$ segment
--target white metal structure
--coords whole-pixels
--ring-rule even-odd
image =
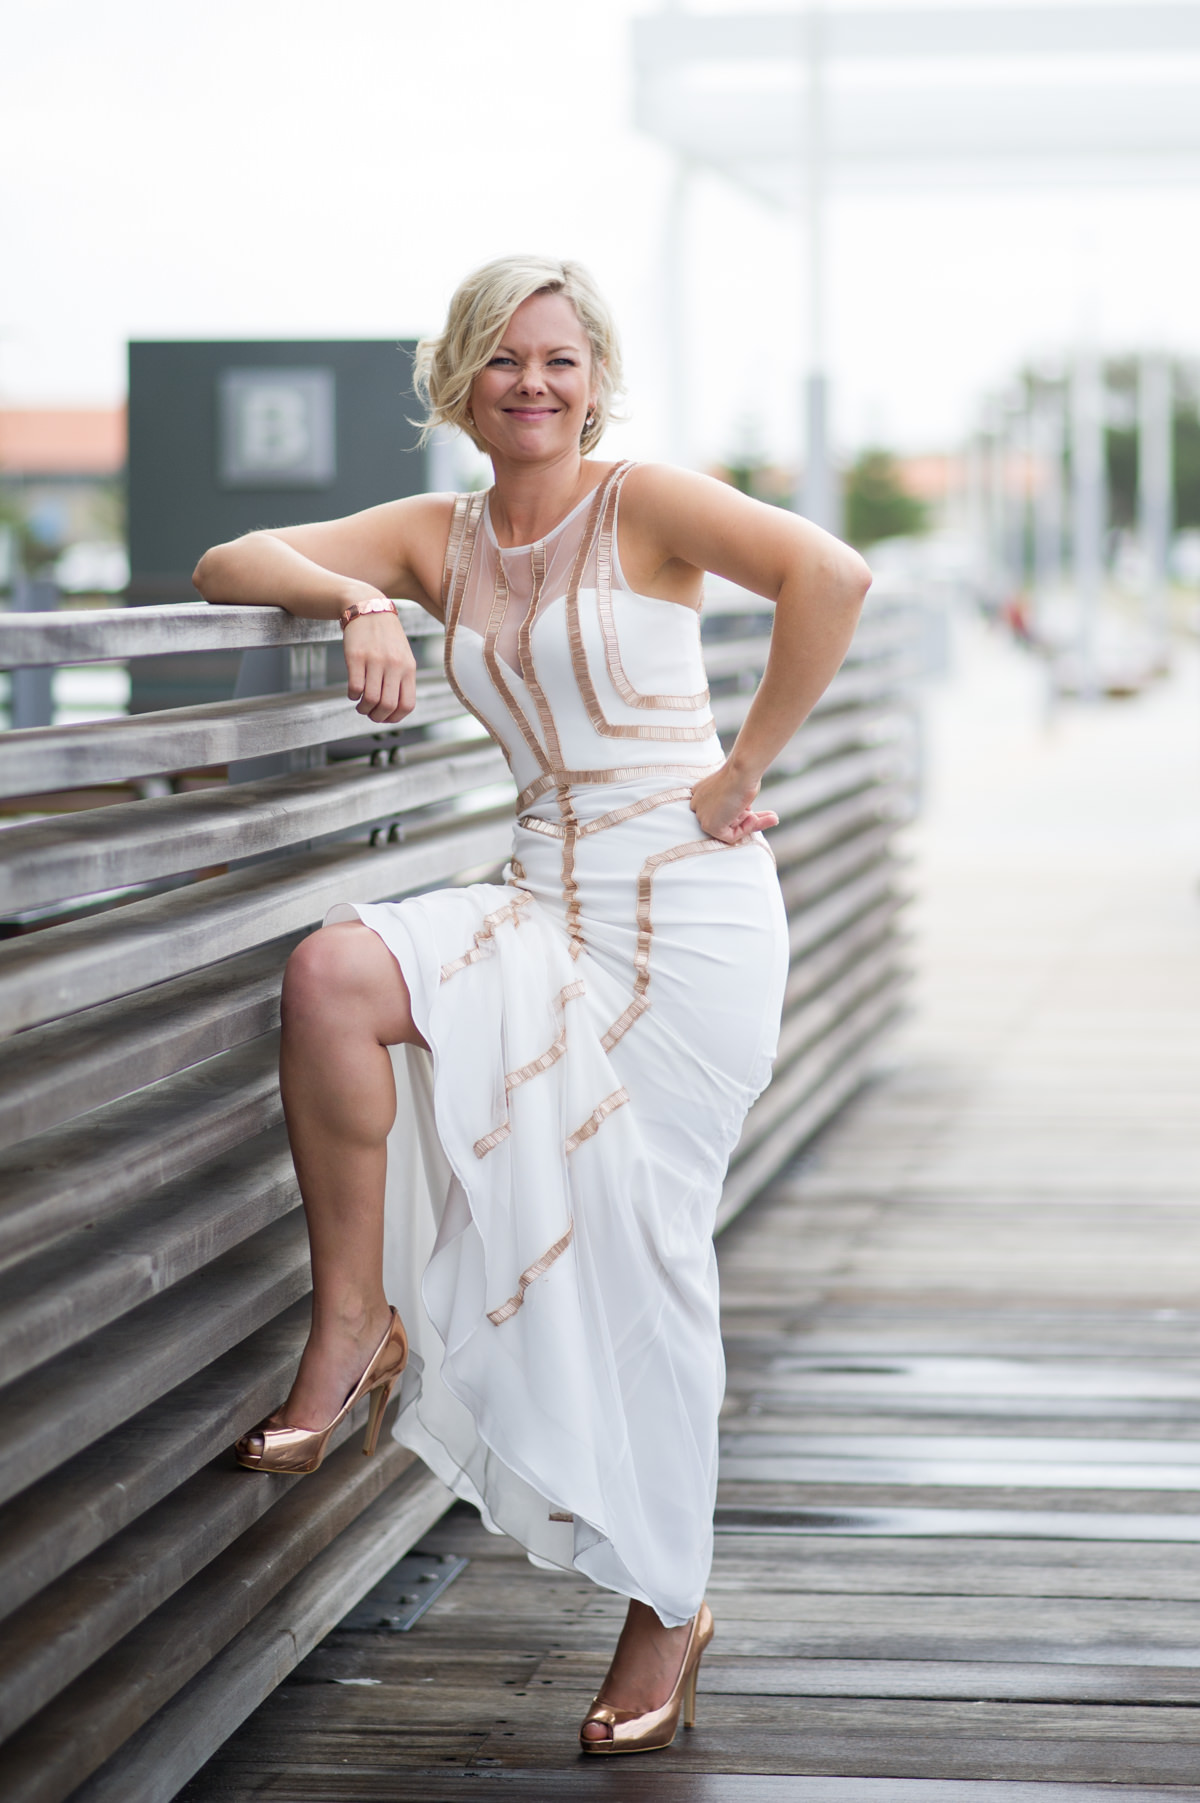
[[[833,523],[834,499],[827,452],[824,215],[830,189],[1172,180],[1200,178],[1200,5],[1194,0],[1145,0],[1129,3],[948,5],[884,10],[832,7],[815,0],[793,11],[699,14],[671,5],[634,23],[637,123],[677,153],[682,167],[714,170],[769,204],[800,211],[807,240],[807,475],[798,504],[811,518]]]

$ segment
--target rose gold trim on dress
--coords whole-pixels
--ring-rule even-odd
[[[463,708],[479,721],[507,755],[507,749],[490,723],[466,696],[456,679],[453,668],[452,648],[476,546],[486,495],[478,493],[457,497],[442,581],[447,582],[446,570],[452,571],[447,593],[443,663],[444,672],[448,685]],[[451,559],[451,543],[457,531],[458,541]]]
[[[472,498],[471,494],[457,494],[454,498],[450,527],[448,535],[441,579],[440,596],[444,619],[448,616],[451,588],[461,549],[469,506]]]
[[[581,826],[579,836],[583,837],[606,830],[627,820],[674,802],[690,799],[692,792],[691,786],[665,790],[612,810],[592,821]]]
[[[491,944],[497,927],[507,921],[511,921],[515,929],[520,925],[521,911],[529,902],[531,898],[528,892],[519,889],[510,903],[485,916],[481,928],[475,933],[472,947],[458,958],[448,962],[441,967],[440,978],[443,982],[463,969],[490,954]]]
[[[548,1049],[536,1058],[505,1076],[504,1083],[506,1100],[516,1088],[552,1067],[566,1052],[567,1028],[565,1017],[560,1031]],[[508,1137],[511,1131],[511,1124],[507,1114],[505,1120],[493,1131],[474,1143],[473,1151],[480,1160]],[[586,994],[586,986],[581,979],[563,987],[555,999],[554,1006],[565,1014],[565,1003]]]
[[[691,785],[657,792],[638,801],[612,810],[592,821],[580,825],[576,836],[580,839],[615,826],[629,819],[677,801],[689,799],[692,793]],[[559,823],[544,821],[539,816],[526,815],[518,817],[518,824],[529,830],[548,836],[563,837],[566,829]]]
[[[567,1232],[519,1276],[517,1292],[498,1308],[487,1313],[487,1319],[498,1327],[514,1316],[523,1304],[525,1292],[538,1277],[542,1276],[570,1245],[573,1237],[573,1221],[568,1224]]]
[[[637,938],[634,958],[635,976],[632,1001],[601,1037],[601,1045],[605,1051],[611,1051],[629,1028],[650,1005],[647,994],[650,983],[650,955],[653,931],[652,910],[652,891],[654,878],[663,864],[717,851],[730,851],[753,842],[749,837],[732,845],[710,838],[704,838],[672,847],[651,855],[642,866],[637,885]]]
[[[565,1151],[568,1155],[596,1133],[604,1120],[618,1108],[629,1102],[630,1098],[627,1089],[621,1087],[609,1095],[594,1109],[585,1122],[568,1137],[565,1143]]]
[[[516,804],[518,813],[525,811],[537,800],[561,783],[571,787],[611,783],[622,784],[654,776],[689,777],[695,781],[722,768],[723,760],[700,764],[664,763],[640,766],[621,766],[604,769],[559,771],[556,776],[547,774],[534,780],[519,796]]]
[[[601,625],[607,669],[614,688],[625,704],[633,708],[696,711],[708,705],[710,698],[708,687],[693,695],[667,694],[649,694],[638,691],[629,679],[622,662],[612,603],[613,549],[617,532],[620,493],[624,480],[634,465],[628,462],[616,475],[605,508],[596,553],[596,581],[597,609]]]
[[[549,771],[549,762],[544,748],[524,711],[519,705],[505,677],[496,646],[510,598],[510,590],[502,555],[495,547],[496,565],[492,605],[483,638],[484,662],[491,680],[542,772]],[[530,606],[535,606],[540,590],[535,568],[534,596]]]
[[[601,530],[610,492],[616,480],[628,472],[630,464],[617,464],[597,490],[602,506],[594,510],[579,549],[566,593],[565,606],[569,646],[576,682],[594,730],[603,737],[666,741],[696,741],[712,737],[716,729],[711,713],[700,725],[686,726],[614,724],[608,721],[595,690],[589,670],[580,621],[579,592],[582,576],[594,544],[599,559]],[[606,659],[609,663],[615,647],[609,647],[607,630],[602,622]]]

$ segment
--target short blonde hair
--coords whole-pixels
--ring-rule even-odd
[[[482,453],[488,450],[468,417],[472,382],[494,355],[518,306],[536,293],[560,293],[571,302],[588,337],[598,397],[592,419],[580,436],[581,453],[588,454],[599,441],[611,418],[618,418],[613,405],[623,392],[621,353],[611,314],[590,273],[578,262],[533,256],[512,256],[491,260],[464,279],[451,300],[445,328],[440,336],[421,340],[415,353],[414,386],[426,409],[423,438],[441,423],[463,431]]]

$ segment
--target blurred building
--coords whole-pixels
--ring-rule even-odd
[[[27,570],[44,570],[73,550],[74,579],[69,568],[63,572],[68,587],[110,589],[124,587],[124,491],[127,450],[126,412],[123,406],[98,408],[0,408],[0,527],[6,527],[7,565],[19,561]],[[7,587],[12,575],[11,567],[0,572],[0,582]]]

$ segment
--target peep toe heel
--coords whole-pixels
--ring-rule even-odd
[[[274,1424],[274,1415],[268,1417],[236,1442],[235,1457],[244,1468],[274,1473],[311,1474],[321,1466],[334,1431],[362,1398],[370,1395],[370,1409],[363,1449],[365,1457],[375,1454],[383,1416],[395,1384],[407,1363],[408,1347],[403,1323],[393,1306],[386,1333],[359,1380],[332,1421],[323,1428],[313,1430]]]
[[[580,1743],[583,1753],[599,1755],[645,1752],[665,1749],[673,1743],[681,1718],[686,1729],[695,1723],[697,1678],[701,1659],[714,1634],[714,1622],[707,1604],[703,1602],[692,1622],[688,1643],[674,1688],[666,1702],[657,1709],[640,1714],[606,1705],[598,1695],[581,1724]],[[609,1728],[608,1738],[596,1740],[586,1738],[582,1730],[591,1723],[599,1723]]]

